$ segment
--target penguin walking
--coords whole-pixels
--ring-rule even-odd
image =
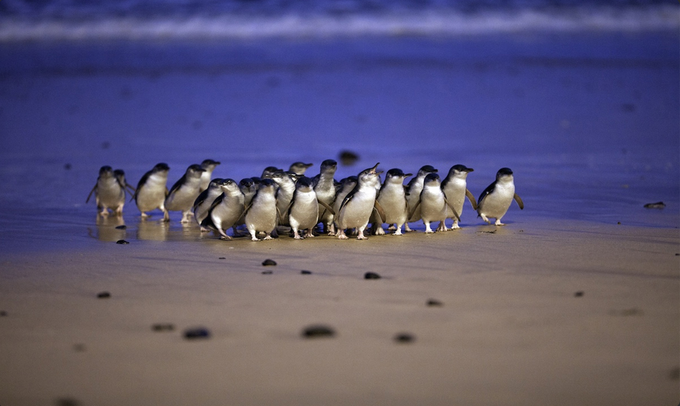
[[[358,176],[350,176],[340,180],[336,186],[336,197],[334,201],[332,206],[334,213],[338,213],[345,197],[354,189],[357,184],[358,180]]]
[[[109,215],[109,209],[118,216],[122,216],[123,208],[126,196],[126,183],[123,170],[118,170],[114,171],[110,166],[102,166],[99,171],[97,182],[86,199],[86,203],[88,203],[93,193],[95,194],[95,201],[99,210],[98,214],[105,217]]]
[[[202,192],[206,190],[209,186],[211,179],[212,174],[214,170],[217,166],[221,164],[221,162],[210,159],[205,159],[201,164],[201,166],[204,170],[201,175],[201,180],[200,191]]]
[[[420,209],[416,207],[419,200],[421,191],[422,191],[425,177],[430,173],[435,173],[439,171],[430,165],[425,165],[420,168],[417,174],[407,185],[407,199],[410,215],[407,223],[405,223],[405,231],[408,232],[412,231],[408,223],[411,222],[416,222],[421,220]]]
[[[495,226],[503,226],[501,219],[506,213],[514,198],[518,205],[523,211],[524,205],[522,199],[515,193],[515,189],[513,173],[510,168],[501,168],[496,175],[496,180],[487,187],[482,193],[479,198],[478,209],[478,214],[486,223],[490,224],[489,218],[496,218]]]
[[[296,192],[296,184],[288,173],[281,170],[278,170],[271,175],[271,179],[277,184],[279,189],[276,195],[277,207],[280,217],[278,221],[278,225],[283,226],[289,226],[288,215],[288,210],[293,199],[293,196]]]
[[[211,180],[207,189],[200,193],[194,202],[192,209],[196,221],[201,227],[201,231],[204,232],[210,231],[207,228],[201,225],[202,223],[208,216],[213,203],[223,192],[222,188],[220,187],[224,180],[220,178],[216,178]]]
[[[344,198],[336,217],[335,222],[338,228],[337,235],[338,239],[348,239],[345,233],[345,229],[357,228],[358,232],[357,239],[363,240],[368,238],[363,234],[375,207],[381,212],[381,216],[384,220],[384,214],[376,200],[377,194],[377,186],[379,183],[379,175],[383,172],[375,171],[379,163],[373,167],[362,171],[358,176],[358,181],[354,189]]]
[[[385,180],[377,197],[378,202],[384,211],[386,224],[396,224],[396,229],[393,235],[402,235],[401,227],[408,221],[408,209],[406,195],[406,189],[404,185],[404,180],[413,175],[410,173],[405,174],[401,169],[395,168],[389,170],[386,174]],[[379,235],[384,235],[385,233],[378,215],[374,211],[372,218],[374,229],[374,234]]]
[[[304,176],[306,171],[309,167],[313,166],[313,163],[296,162],[292,164],[291,164],[289,168],[289,172],[294,174],[298,176]]]
[[[428,173],[425,178],[423,188],[421,192],[419,201],[413,209],[420,208],[421,213],[421,217],[426,227],[425,233],[433,233],[431,227],[431,223],[435,221],[440,221],[437,231],[448,231],[445,222],[450,209],[455,217],[459,219],[459,215],[447,200],[445,195],[441,188],[440,176],[436,173]]]
[[[209,210],[208,216],[202,221],[201,226],[214,229],[219,233],[221,239],[226,240],[231,240],[232,238],[226,234],[226,230],[235,226],[238,221],[242,218],[245,208],[244,201],[245,197],[240,188],[238,183],[232,179],[224,179],[219,181],[219,188],[222,193],[214,200]]]
[[[245,205],[248,206],[256,192],[261,178],[245,178],[240,180],[239,186],[245,198]]]
[[[318,208],[319,204],[324,205],[325,203],[318,201],[311,179],[304,177],[300,177],[297,182],[295,191],[288,214],[288,221],[293,231],[294,239],[298,240],[309,237],[314,237],[312,230],[318,222]],[[301,230],[305,230],[305,235],[300,235]],[[332,210],[331,206],[326,206],[326,210]]]
[[[467,185],[466,180],[469,173],[474,171],[474,169],[458,164],[451,167],[446,177],[441,184],[441,188],[446,196],[447,201],[452,205],[458,215],[462,215],[464,202],[466,197],[468,198],[474,210],[477,210],[477,204],[475,199],[471,192],[467,189]],[[460,228],[458,219],[451,212],[447,218],[453,218],[453,224],[451,229],[458,229]]]
[[[141,214],[142,218],[148,218],[146,212],[157,209],[162,210],[164,215],[163,221],[169,221],[168,211],[165,207],[165,200],[168,194],[167,183],[168,173],[170,169],[166,163],[158,163],[149,171],[145,173],[138,183],[135,193],[133,197]]]
[[[314,189],[317,195],[317,200],[328,205],[332,205],[336,197],[336,183],[334,176],[337,169],[337,161],[330,159],[322,161],[320,168],[320,173],[313,178]],[[323,231],[329,235],[335,235],[333,218],[335,217],[327,211],[324,206],[319,205],[318,209],[319,213],[319,222],[323,223],[324,229]]]
[[[276,203],[276,198],[277,186],[273,180],[269,179],[262,179],[256,194],[253,197],[250,205],[247,209],[245,215],[245,223],[253,241],[260,241],[257,237],[257,232],[264,232],[266,235],[263,240],[268,240],[272,239],[271,234],[274,230],[277,224],[278,217]]]
[[[182,216],[181,223],[188,223],[191,215],[191,209],[196,199],[200,193],[201,179],[202,174],[205,170],[200,165],[194,164],[188,167],[185,173],[173,186],[170,190],[165,200],[165,208],[169,211],[182,211]]]

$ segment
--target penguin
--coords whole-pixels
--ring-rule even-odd
[[[194,202],[200,193],[201,177],[204,170],[200,165],[194,164],[188,167],[185,173],[171,188],[165,200],[165,208],[169,211],[182,211],[182,216],[181,223],[188,223],[191,215],[191,209]]]
[[[200,225],[208,216],[213,203],[223,192],[220,186],[224,181],[220,178],[216,178],[211,180],[207,189],[200,193],[194,202],[192,209],[196,222]],[[205,232],[209,230],[201,225],[201,231]]]
[[[362,171],[358,176],[358,181],[354,189],[344,198],[336,217],[335,222],[338,228],[337,235],[338,239],[349,239],[345,234],[345,229],[357,228],[358,232],[357,239],[362,240],[369,238],[364,235],[364,231],[368,223],[375,206],[381,212],[380,204],[376,204],[377,191],[376,187],[379,182],[379,175],[383,172],[376,171],[378,163],[373,167]],[[381,221],[384,220],[384,213],[381,213]]]
[[[336,183],[334,177],[337,167],[337,161],[330,159],[322,161],[320,168],[320,173],[313,178],[314,191],[316,192],[318,201],[326,204],[327,205],[332,205],[336,197]],[[334,222],[334,216],[322,205],[320,203],[318,208],[319,214],[319,221],[323,223],[325,232],[329,235],[335,235]]]
[[[435,221],[440,221],[437,231],[448,231],[445,221],[450,210],[455,217],[459,219],[459,215],[447,200],[445,195],[441,188],[440,176],[436,173],[428,173],[425,178],[423,186],[418,203],[412,210],[413,211],[419,208],[421,212],[421,217],[426,227],[425,233],[433,233],[431,227],[431,223]]]
[[[214,170],[217,166],[221,164],[221,162],[210,159],[206,159],[201,164],[201,168],[205,169],[201,176],[201,180],[200,191],[202,192],[206,190],[209,186],[212,174]]]
[[[354,188],[358,181],[358,176],[350,176],[349,177],[341,179],[336,188],[336,197],[332,205],[333,211],[337,214],[344,199]]]
[[[413,175],[410,173],[405,174],[401,169],[393,168],[386,173],[386,177],[377,198],[378,203],[382,206],[385,214],[385,222],[389,224],[396,224],[396,229],[393,235],[402,235],[401,229],[408,219],[408,209],[406,197],[406,189],[404,185],[404,180]],[[374,234],[379,235],[386,234],[382,227],[382,223],[378,218],[375,212],[372,217],[374,228]]]
[[[421,193],[426,175],[430,173],[436,173],[439,171],[430,165],[425,165],[420,168],[417,174],[407,185],[407,201],[409,206],[410,216],[407,223],[405,223],[405,231],[407,232],[411,231],[408,223],[419,221],[421,218],[419,209],[413,209],[417,204],[420,198],[420,193]]]
[[[263,179],[271,179],[272,176],[275,172],[280,171],[284,171],[274,166],[267,166],[263,171],[261,175],[262,180]]]
[[[324,202],[319,203],[310,178],[304,177],[300,177],[297,182],[294,195],[288,213],[289,223],[293,231],[294,239],[298,240],[308,237],[314,237],[312,231],[318,222],[318,208],[319,204],[324,205]],[[306,230],[304,236],[299,235],[301,230]],[[331,207],[326,205],[326,209],[333,212]]]
[[[303,176],[308,168],[314,165],[312,163],[294,162],[296,163],[291,164],[288,172],[292,173],[299,176]]]
[[[168,195],[167,182],[168,174],[170,167],[165,163],[158,163],[149,171],[144,174],[138,184],[135,193],[133,197],[141,214],[142,218],[148,218],[147,212],[158,208],[163,211],[164,216],[162,221],[169,221],[168,211],[165,207],[165,199]]]
[[[293,199],[293,196],[296,191],[296,184],[290,176],[285,172],[281,170],[277,170],[271,175],[271,179],[278,185],[279,189],[276,196],[277,202],[277,207],[280,217],[278,221],[278,225],[289,226],[288,217],[288,210]]]
[[[219,233],[220,239],[227,240],[233,239],[226,234],[226,230],[234,226],[242,218],[245,208],[244,201],[245,197],[240,188],[238,183],[232,179],[224,179],[219,181],[218,187],[222,193],[215,199],[210,208],[208,216],[202,221],[201,226],[214,229]]]
[[[93,193],[95,194],[95,200],[99,211],[98,214],[105,217],[109,215],[109,209],[118,216],[122,216],[123,208],[125,202],[126,192],[126,183],[124,178],[124,174],[122,170],[116,170],[120,172],[117,175],[110,166],[102,166],[99,171],[99,175],[96,183],[86,199],[86,203],[88,203]],[[121,180],[120,174],[123,173]]]
[[[477,204],[475,199],[471,192],[467,189],[466,179],[469,173],[474,171],[474,169],[458,164],[451,167],[446,177],[441,184],[441,188],[446,196],[447,200],[455,209],[458,215],[462,215],[464,201],[467,196],[474,210],[477,210]],[[460,229],[458,219],[450,213],[447,218],[453,218],[453,224],[451,229]]]
[[[513,173],[510,168],[501,168],[496,175],[496,180],[487,187],[482,193],[479,198],[478,209],[478,216],[482,218],[486,223],[490,224],[489,217],[496,219],[495,226],[504,226],[500,219],[505,215],[514,198],[518,205],[523,211],[524,204],[521,198],[515,193],[515,189]]]
[[[248,206],[257,190],[260,178],[245,178],[240,180],[239,185],[241,191],[244,195],[245,199],[245,205]]]
[[[252,199],[250,206],[246,209],[245,216],[245,223],[253,241],[260,241],[257,237],[257,232],[264,232],[266,235],[263,240],[268,240],[272,239],[271,234],[274,230],[277,224],[278,215],[276,205],[276,197],[277,187],[274,181],[270,179],[263,179],[260,184],[256,193]]]
[[[129,191],[133,196],[136,190],[133,186],[128,183],[125,176],[125,172],[121,169],[117,169],[113,171],[114,175],[122,186],[123,184],[126,190],[126,194]]]

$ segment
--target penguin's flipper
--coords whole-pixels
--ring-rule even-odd
[[[517,203],[521,210],[525,209],[524,208],[524,204],[521,198],[515,193],[513,197],[514,199]]]
[[[95,184],[95,185],[89,194],[86,200],[86,203],[88,203],[92,195],[95,191],[97,188],[97,184]]]
[[[169,196],[169,191],[166,185],[165,192],[165,196],[167,199],[168,194]]]
[[[166,196],[173,193],[181,187],[185,182],[186,178],[186,174],[185,174],[173,185],[168,194],[166,194]]]
[[[453,205],[449,203],[448,199],[445,199],[446,204],[451,210],[458,221],[461,221],[460,216],[453,206]]]
[[[352,200],[356,193],[359,189],[359,185],[357,182],[357,184],[344,198],[340,206],[339,211],[341,211],[346,204],[350,201]]]
[[[474,196],[473,195],[467,188],[466,191],[466,195],[472,206],[474,210],[477,210],[477,203]]]
[[[478,200],[477,203],[478,208],[481,206],[483,201],[486,196],[490,194],[495,190],[496,183],[495,181],[491,184],[483,191]]]
[[[319,200],[318,199],[318,203],[324,207],[325,208],[324,215],[326,211],[330,212],[333,216],[334,215],[336,214],[334,210],[333,210],[331,206],[330,206],[326,203]]]
[[[134,195],[136,193],[136,189],[130,184],[126,182],[126,187],[130,192],[130,193]]]
[[[410,219],[412,218],[420,203],[420,199],[419,198],[415,205],[409,212],[408,219]]]
[[[377,199],[376,199],[374,203],[374,208],[377,212],[379,216],[382,223],[383,223],[386,221],[386,217],[384,209]]]

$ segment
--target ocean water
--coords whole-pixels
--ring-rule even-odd
[[[0,252],[92,247],[121,238],[145,240],[200,240],[196,228],[181,227],[175,212],[169,226],[141,221],[133,202],[126,205],[124,219],[98,219],[94,203],[84,204],[102,165],[124,169],[133,186],[158,161],[170,164],[169,186],[191,165],[209,157],[222,162],[213,175],[237,179],[259,175],[266,165],[285,167],[295,161],[314,162],[309,174],[317,173],[320,162],[349,149],[361,157],[356,165],[339,167],[337,180],[380,162],[383,170],[398,167],[412,173],[425,164],[435,165],[443,176],[457,162],[474,168],[468,187],[477,196],[493,179],[498,167],[509,166],[515,171],[517,188],[527,207],[521,213],[514,204],[506,218],[511,227],[532,228],[548,221],[672,228],[680,227],[680,73],[679,8],[665,3],[538,1],[494,2],[309,2],[253,1],[244,2],[130,1],[115,2],[2,0],[0,4],[0,175],[4,182],[0,195]],[[474,232],[481,222],[467,206],[462,223]],[[664,210],[646,210],[643,204],[658,201],[668,204]],[[128,232],[114,229],[125,222]]]

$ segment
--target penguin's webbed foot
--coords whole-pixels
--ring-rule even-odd
[[[497,219],[495,223],[496,226],[505,226],[505,224],[503,223],[501,223],[500,219]]]
[[[225,234],[221,234],[223,235],[220,235],[220,240],[229,241],[233,240],[231,239],[233,238]]]
[[[376,228],[374,234],[377,235],[385,235],[385,232],[382,226],[376,226]]]
[[[338,239],[343,240],[347,240],[348,238],[344,231],[342,229],[338,231],[337,235]]]
[[[273,238],[271,234],[267,234],[263,239],[264,240],[272,240]]]

